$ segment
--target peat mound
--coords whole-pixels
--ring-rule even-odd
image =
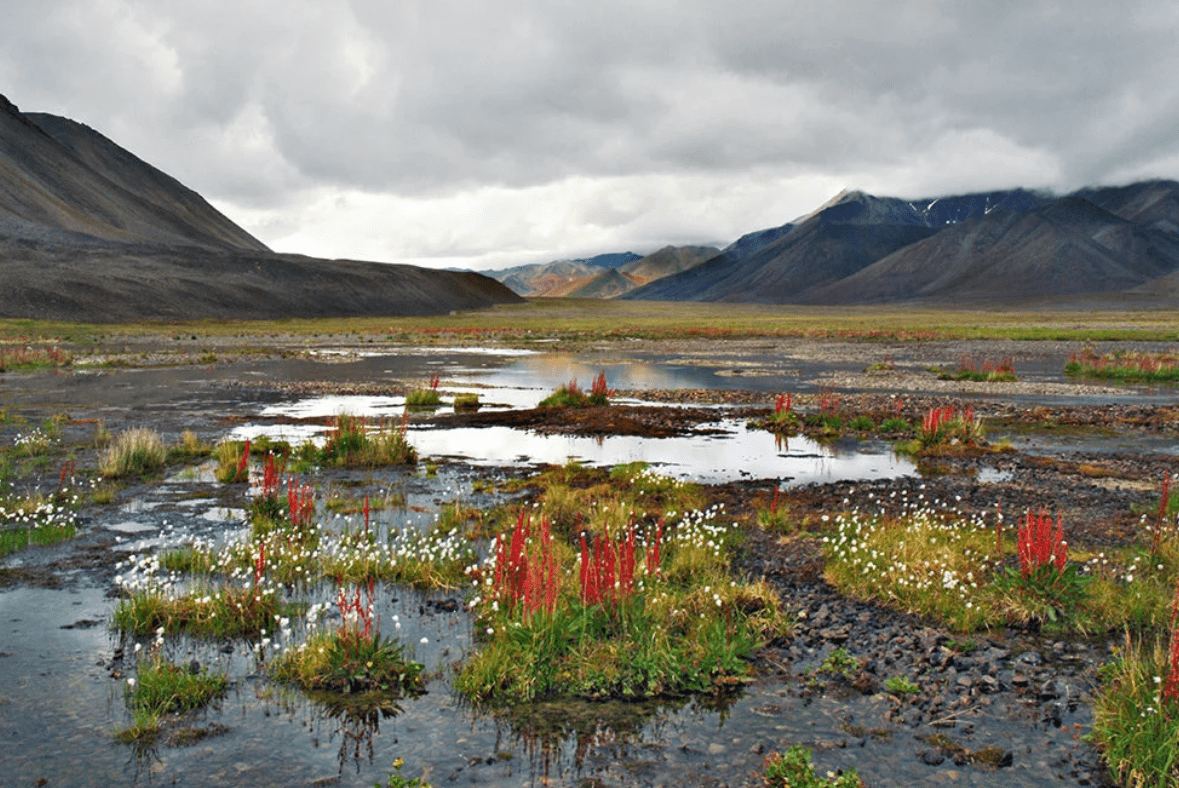
[[[577,408],[535,408],[526,410],[488,411],[440,416],[434,423],[440,427],[479,427],[502,426],[532,430],[541,434],[560,434],[586,436],[622,435],[648,437],[667,437],[715,434],[721,430],[703,427],[699,425],[717,421],[717,413],[713,410],[697,408],[668,408],[652,406],[612,406]]]

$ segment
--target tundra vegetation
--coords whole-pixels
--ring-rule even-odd
[[[120,599],[111,624],[139,656],[126,696],[134,724],[118,734],[129,741],[150,738],[164,717],[201,707],[225,693],[225,678],[167,662],[159,650],[166,638],[247,639],[260,669],[275,681],[315,692],[385,699],[417,693],[427,673],[393,623],[373,616],[375,601],[399,586],[463,590],[479,643],[453,679],[457,690],[474,703],[497,707],[548,697],[631,698],[725,695],[750,680],[750,657],[761,644],[789,635],[792,619],[769,586],[739,576],[734,565],[748,524],[728,515],[699,487],[662,477],[637,464],[604,470],[567,465],[506,484],[517,500],[499,508],[473,509],[458,502],[443,507],[433,529],[399,528],[372,522],[372,511],[405,506],[404,500],[342,499],[331,518],[318,470],[411,466],[418,460],[402,422],[373,423],[340,413],[323,445],[224,441],[212,449],[190,433],[170,448],[150,430],[109,433],[95,425],[102,479],[128,484],[157,477],[170,465],[215,457],[218,480],[249,496],[247,533],[222,544],[195,542],[158,554],[132,555],[119,568]],[[1125,633],[1116,658],[1103,668],[1091,735],[1124,785],[1179,785],[1174,742],[1179,736],[1179,541],[1168,475],[1159,487],[1158,506],[1144,510],[1139,536],[1123,545],[1092,547],[1064,540],[1067,520],[1047,491],[1042,507],[1027,511],[967,513],[948,501],[851,499],[816,522],[801,522],[778,497],[755,514],[762,527],[788,538],[813,537],[822,541],[826,579],[842,592],[942,622],[962,637],[1015,624],[1061,634]],[[415,344],[497,341],[528,346],[542,339],[572,346],[604,337],[812,337],[899,342],[962,337],[1176,341],[1173,322],[1146,316],[1137,328],[1124,328],[1124,315],[1087,315],[1085,327],[1061,326],[1052,315],[731,309],[715,306],[532,304],[446,318],[257,324],[191,324],[169,328],[178,343],[199,335],[211,345],[251,332],[304,336],[326,332]],[[11,439],[0,454],[0,555],[72,537],[84,497],[71,469],[51,492],[16,489],[11,481],[68,460],[56,432],[63,422],[28,426],[6,407],[0,414]],[[922,414],[848,412],[833,391],[820,391],[805,411],[793,395],[780,395],[763,426],[781,433],[882,435],[918,456],[988,450],[982,423],[970,410],[945,405]],[[0,321],[5,346],[71,347],[37,365],[4,361],[12,372],[100,362],[106,343],[117,344],[145,327],[47,325]],[[1168,381],[1172,355],[1085,352],[1070,361],[1069,374],[1149,382]],[[816,779],[808,752],[796,748],[766,758],[765,785],[857,785],[854,773]],[[572,382],[553,406],[609,403],[603,374],[587,394]],[[895,675],[884,684],[893,695],[911,695],[913,683]],[[552,309],[572,307],[568,321],[556,329]]]
[[[1065,368],[1067,374],[1084,377],[1132,383],[1171,382],[1179,380],[1179,353],[1147,353],[1124,351],[1099,354],[1090,347],[1080,353],[1071,356]]]

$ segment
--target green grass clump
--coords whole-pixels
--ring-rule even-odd
[[[442,402],[441,397],[437,390],[431,388],[426,389],[416,389],[409,392],[406,398],[406,406],[412,409],[430,409],[439,407]]]
[[[693,693],[723,693],[743,684],[749,676],[748,658],[757,646],[785,632],[789,625],[775,593],[764,583],[734,581],[729,574],[729,551],[735,543],[735,528],[717,522],[717,510],[684,513],[682,521],[666,528],[658,522],[609,526],[606,516],[582,525],[597,534],[583,546],[579,538],[563,539],[542,510],[536,531],[523,513],[514,529],[500,536],[490,558],[472,571],[482,590],[473,607],[483,648],[465,664],[454,685],[459,692],[474,701],[496,705],[555,696],[575,696],[589,699],[675,697]]]
[[[547,408],[604,406],[609,405],[609,391],[603,370],[595,379],[591,389],[588,393],[581,389],[576,379],[572,379],[566,384],[560,386],[550,395],[539,403],[538,407]]]
[[[242,588],[227,584],[218,588],[204,587],[185,594],[174,595],[156,588],[138,590],[120,600],[112,615],[112,627],[121,633],[136,637],[149,637],[161,628],[170,633],[181,633],[204,638],[256,638],[263,630],[274,629],[276,620],[299,615],[304,605],[281,602],[273,586]]]
[[[77,511],[81,500],[79,495],[68,487],[62,487],[48,496],[38,493],[26,495],[0,495],[0,558],[32,546],[46,546],[61,543],[75,537],[77,530]],[[4,468],[0,467],[0,492],[6,488]]]
[[[75,537],[76,529],[75,524],[71,521],[57,525],[48,525],[33,527],[6,527],[0,528],[0,558],[22,550],[30,546],[48,546],[67,541]]]
[[[1081,353],[1072,355],[1064,368],[1065,374],[1124,382],[1173,382],[1179,380],[1179,355],[1172,353],[1153,353],[1117,352],[1100,355],[1090,348]]]
[[[228,687],[228,680],[225,674],[209,674],[205,668],[194,673],[184,667],[155,658],[139,664],[135,680],[129,680],[125,690],[125,698],[133,716],[133,725],[115,732],[115,738],[124,743],[150,743],[159,735],[162,716],[203,708],[216,699],[223,697]]]
[[[861,414],[854,417],[848,422],[848,429],[855,432],[871,432],[876,429],[876,425],[874,421],[870,416]]]
[[[800,745],[794,745],[784,753],[773,752],[765,758],[762,780],[765,788],[863,788],[864,784],[859,778],[855,770],[851,769],[839,775],[834,775],[825,779],[817,776],[811,762],[812,754],[810,750]]]
[[[890,417],[881,422],[879,426],[878,431],[885,434],[907,433],[912,431],[912,426],[909,422],[902,418],[896,417]]]
[[[965,355],[960,361],[958,367],[952,372],[939,372],[939,379],[947,380],[985,382],[1014,382],[1018,379],[1015,370],[1013,361],[1009,358],[1002,359],[997,363],[986,358],[980,362]]]
[[[364,633],[352,626],[343,629],[316,633],[299,646],[282,652],[270,666],[270,673],[277,680],[292,683],[304,689],[354,695],[361,693],[377,692],[394,696],[409,695],[421,689],[423,665],[406,658],[404,645],[399,641],[383,637],[377,632]]]
[[[475,393],[465,393],[456,395],[454,399],[453,405],[455,412],[464,412],[477,411],[481,406],[479,395]]]
[[[133,428],[117,435],[99,459],[99,473],[106,478],[140,477],[152,475],[162,471],[165,465],[167,451],[159,434],[148,428]]]
[[[214,473],[216,479],[223,484],[232,484],[249,482],[249,451],[248,442],[229,440],[218,443],[213,451],[213,456],[217,461],[218,465]]]
[[[897,444],[894,448],[898,453],[916,456],[960,455],[968,452],[986,450],[985,431],[980,418],[975,415],[971,406],[961,409],[951,406],[930,408],[925,415],[915,438]]]
[[[12,348],[0,347],[0,373],[11,372],[26,372],[41,369],[64,367],[73,363],[73,355],[69,351],[56,347],[41,348],[23,347]]]
[[[203,442],[193,431],[185,430],[182,434],[178,443],[167,450],[167,461],[177,463],[203,459],[211,455],[213,451],[213,446]]]
[[[407,442],[404,421],[399,426],[390,421],[383,422],[375,433],[370,433],[364,418],[340,413],[321,452],[321,460],[326,465],[354,468],[369,468],[399,465],[414,465],[417,461],[417,451]]]
[[[885,688],[891,693],[900,696],[912,695],[920,692],[920,687],[905,676],[889,677],[884,682]]]
[[[971,631],[1000,619],[979,588],[1000,559],[994,554],[995,533],[981,522],[964,522],[952,516],[924,510],[900,518],[868,515],[857,511],[836,516],[833,533],[824,538],[827,559],[825,577],[843,592],[864,599],[873,599],[905,611],[935,618],[960,631]]]
[[[1102,688],[1094,700],[1091,741],[1101,749],[1105,760],[1117,775],[1121,784],[1138,788],[1175,788],[1179,783],[1179,703],[1167,700],[1162,694],[1170,663],[1165,638],[1150,643],[1128,641],[1123,651],[1101,670]]]

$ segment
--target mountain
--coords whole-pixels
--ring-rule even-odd
[[[149,319],[318,317],[360,315],[436,314],[520,300],[510,290],[486,277],[375,263],[324,260],[274,253],[206,202],[200,195],[83,124],[58,116],[22,112],[6,98],[0,98],[0,317],[99,322]]]
[[[517,266],[503,269],[484,271],[485,275],[492,277],[520,296],[535,297],[558,296],[585,283],[605,270],[614,270],[641,259],[639,255],[629,251],[621,253],[608,253],[589,258],[553,261],[548,263]]]
[[[726,252],[692,269],[651,283],[624,296],[629,299],[754,302],[787,303],[806,290],[850,275],[897,249],[933,234],[923,218],[911,204],[895,198],[876,198],[858,191],[842,193],[816,211],[794,223],[789,230],[763,246],[746,245],[745,249]]]
[[[622,297],[630,299],[787,303],[847,304],[916,301],[942,303],[1004,301],[1135,290],[1140,301],[1149,290],[1149,283],[1179,267],[1176,245],[1179,240],[1179,184],[1169,181],[1151,181],[1123,187],[1094,187],[1061,198],[1045,192],[1018,189],[916,200],[874,196],[846,190],[810,214],[780,227],[751,233],[702,266],[651,283]]]
[[[669,245],[640,259],[629,262],[622,266],[620,270],[637,283],[642,284],[693,268],[720,254],[719,248],[708,246],[673,246]]]
[[[1076,191],[1073,195],[1084,199],[1120,217],[1149,228],[1171,233],[1179,233],[1179,183],[1163,180],[1151,180],[1120,187],[1089,188]]]
[[[803,295],[801,302],[829,304],[872,303],[900,301],[998,301],[1128,290],[1179,269],[1179,236],[1151,229],[1117,216],[1079,197],[1067,196],[1024,214],[1000,209],[958,224],[933,236],[899,250],[851,276]]]
[[[607,299],[614,298],[639,286],[637,281],[629,274],[624,273],[621,269],[608,269],[596,275],[570,283],[564,287],[553,290],[548,294],[554,297],[587,298]]]
[[[694,246],[668,246],[642,258],[630,252],[619,255],[604,255],[586,260],[560,261],[546,264],[520,267],[492,273],[504,284],[518,294],[534,297],[615,298],[648,282],[694,266],[716,255],[719,251],[716,247]]]
[[[267,252],[267,247],[227,219],[196,193],[127,152],[88,127],[67,119],[43,114],[23,114],[5,98],[0,95],[0,234],[9,238],[58,243],[89,243],[97,241],[128,243],[156,243],[224,250],[234,249]]]

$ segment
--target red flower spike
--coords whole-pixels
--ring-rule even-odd
[[[1041,567],[1052,563],[1059,572],[1063,572],[1067,557],[1067,544],[1063,540],[1062,519],[1058,516],[1054,528],[1052,518],[1044,511],[1037,515],[1028,510],[1025,521],[1018,534],[1018,556],[1022,575],[1025,579]]]
[[[1170,640],[1168,673],[1163,687],[1162,698],[1164,703],[1179,703],[1179,631],[1176,626],[1179,622],[1179,583],[1177,585],[1172,606],[1171,621],[1171,636]]]
[[[1169,507],[1171,480],[1169,470],[1165,470],[1162,482],[1160,497],[1160,503],[1154,531],[1152,535],[1152,555],[1157,556],[1161,545],[1161,540],[1164,523],[1166,519]]]
[[[250,451],[250,441],[248,438],[244,443],[242,454],[239,461],[235,477],[235,481],[241,481],[248,480],[248,462]]]

